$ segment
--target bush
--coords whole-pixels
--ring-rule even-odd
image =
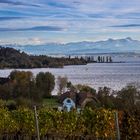
[[[10,110],[15,110],[17,106],[16,101],[12,100],[8,100],[7,102],[6,100],[6,107]]]
[[[1,99],[0,100],[0,108],[4,108],[6,105],[6,101],[5,101]]]

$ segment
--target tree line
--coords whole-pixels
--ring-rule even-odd
[[[95,56],[97,57],[93,56],[83,56],[79,57],[77,56],[74,58],[80,58],[81,61],[86,61],[88,63],[112,63],[113,61],[112,57],[110,56]],[[71,58],[71,56],[68,57]]]
[[[78,58],[70,58],[60,57],[62,58],[51,57],[44,55],[34,56],[36,55],[29,55],[24,52],[19,52],[21,51],[11,48],[5,48],[0,46],[0,68],[45,68],[52,67],[56,68],[58,67],[62,67],[66,65],[82,65],[87,64],[87,62]]]
[[[133,84],[134,85],[129,85],[122,89],[118,91],[114,91],[107,87],[100,87],[97,92],[94,88],[84,85],[74,85],[69,81],[68,81],[67,77],[61,77],[59,76],[56,80],[54,75],[48,72],[43,73],[43,72],[38,73],[36,76],[33,76],[33,73],[28,71],[12,71],[9,76],[9,81],[3,84],[0,84],[0,98],[4,100],[9,100],[9,99],[13,100],[17,100],[24,99],[35,101],[40,101],[44,98],[52,97],[52,92],[55,86],[55,81],[58,81],[56,82],[58,89],[58,96],[59,96],[64,93],[66,89],[72,92],[80,92],[91,93],[99,100],[100,104],[100,106],[107,108],[118,109],[120,110],[129,109],[133,110],[133,107],[137,106],[136,103],[139,103],[140,97],[140,91],[139,89],[140,87]]]
[[[11,100],[15,101],[16,104],[21,104],[28,105],[28,103],[31,104],[37,103],[41,102],[43,98],[46,98],[51,96],[51,93],[54,88],[55,84],[55,76],[48,72],[45,73],[41,72],[36,75],[36,77],[35,78],[31,72],[19,71],[12,71],[9,76],[9,81],[5,83],[0,85],[0,98],[4,100]]]
[[[54,68],[58,68],[58,67],[62,68],[63,66],[70,65],[84,65],[88,63],[109,63],[113,62],[112,57],[110,56],[98,56],[95,60],[95,57],[93,56],[88,56],[82,57],[84,56],[78,57],[79,56],[74,57],[68,56],[70,57],[63,57],[59,58],[55,57],[51,57],[44,55],[34,56],[36,55],[29,55],[24,52],[20,52],[20,50],[18,50],[11,48],[5,48],[0,46],[0,66],[1,70],[3,68],[49,68],[47,67]]]
[[[97,62],[102,63],[109,63],[113,62],[112,57],[110,56],[98,56],[97,61]]]

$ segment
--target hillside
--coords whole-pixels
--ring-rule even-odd
[[[20,53],[21,52],[12,48],[6,48],[0,47],[0,68],[21,68],[32,67],[32,63],[30,59],[30,56],[29,56],[25,53],[24,52]]]
[[[12,48],[8,48],[0,47],[0,68],[40,68],[55,67],[63,67],[65,65],[77,65],[86,64],[86,62],[87,61],[76,58],[58,58],[50,57],[43,55],[36,56],[34,55],[29,55],[25,53],[18,50]]]

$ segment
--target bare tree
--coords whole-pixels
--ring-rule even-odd
[[[66,76],[64,77],[59,76],[57,80],[58,90],[59,90],[58,95],[60,95],[64,92],[67,85],[68,80]]]

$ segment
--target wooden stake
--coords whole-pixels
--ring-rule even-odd
[[[40,140],[39,125],[38,122],[38,117],[37,113],[36,106],[34,106],[34,111],[35,123],[36,128],[37,140]]]
[[[115,115],[115,120],[116,132],[116,140],[120,140],[120,134],[119,125],[118,116],[118,112],[116,110]]]

